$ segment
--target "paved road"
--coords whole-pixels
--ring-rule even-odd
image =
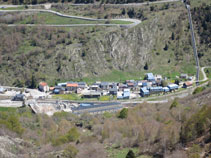
[[[203,79],[198,82],[202,82],[208,80],[208,76],[207,78],[205,71],[203,70],[206,68],[211,68],[211,66],[205,66],[207,67],[202,67],[201,70],[203,75]]]
[[[196,83],[200,82],[199,81],[199,76],[200,68],[198,56],[196,44],[196,42],[195,38],[193,25],[192,20],[191,14],[190,5],[187,5],[186,3],[186,9],[187,7],[189,20],[191,34],[192,40],[192,45],[194,53],[194,55],[196,63],[197,72],[196,73]]]
[[[38,24],[40,25],[32,24],[27,24],[24,26],[43,26],[62,27],[69,27],[88,26],[112,26],[129,27],[133,27],[141,23],[141,21],[137,19],[109,19],[112,20],[116,20],[129,21],[133,23],[131,24],[79,24],[61,25],[52,25]],[[77,16],[73,16],[60,13],[52,10],[46,9],[29,9],[25,10],[0,10],[0,12],[29,12],[27,11],[34,12],[47,12],[55,14],[59,16],[78,19],[94,21],[106,21],[106,19],[99,19],[89,18]],[[161,0],[163,1],[150,2],[138,3],[120,4],[105,4],[103,5],[107,5],[114,6],[112,5],[119,6],[139,6],[151,4],[167,3],[172,2],[177,2],[181,0]],[[23,5],[0,5],[0,8],[5,8],[16,7],[25,6]],[[48,4],[27,5],[30,6],[40,6],[42,5],[47,6],[48,9],[50,5],[51,7],[51,3],[47,3]],[[91,5],[97,5],[95,4],[69,4],[74,6]],[[21,24],[10,24],[12,25],[7,25],[12,27],[17,26],[21,26]],[[59,4],[58,2],[57,4]]]
[[[109,20],[113,21],[118,20],[122,21],[126,21],[133,22],[130,24],[62,24],[58,25],[50,24],[10,24],[7,26],[44,26],[61,27],[70,27],[87,26],[112,26],[129,27],[133,27],[141,23],[141,21],[137,19],[131,19],[127,18],[125,19],[109,19]],[[108,19],[97,19],[84,17],[78,16],[73,16],[65,14],[60,13],[52,10],[40,9],[27,9],[25,10],[0,10],[0,12],[46,12],[54,14],[58,16],[64,17],[67,18],[71,18],[84,20],[93,21],[107,21]]]
[[[104,4],[102,5],[111,6],[139,6],[151,4],[158,4],[162,3],[177,2],[182,0],[162,0],[160,1],[151,2],[135,3],[119,4]],[[74,6],[79,6],[94,5],[101,5],[96,3],[81,4],[65,3],[46,3],[44,4],[28,5],[27,6],[42,6],[51,5],[62,4],[66,5],[66,4]],[[19,7],[24,6],[26,5],[0,5],[0,8],[6,8]]]

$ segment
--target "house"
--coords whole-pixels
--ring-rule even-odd
[[[58,83],[57,86],[66,87],[67,82],[66,84],[66,82],[62,83]]]
[[[66,86],[66,90],[69,91],[76,92],[78,87],[78,83],[67,83]]]
[[[117,99],[123,99],[123,91],[118,91],[117,94]]]
[[[149,88],[150,94],[153,93],[158,93],[163,92],[163,87],[159,86],[160,87],[151,87]]]
[[[146,75],[146,79],[149,81],[155,81],[155,77],[154,77],[153,73],[147,73]]]
[[[0,93],[2,94],[6,92],[6,91],[7,90],[2,87],[0,87]]]
[[[94,84],[90,86],[89,89],[91,90],[98,91],[100,89],[100,85],[96,84]]]
[[[185,79],[189,78],[188,77],[188,75],[186,74],[182,74],[181,73],[180,78]]]
[[[26,99],[25,95],[21,94],[16,94],[12,99],[12,101],[24,101]]]
[[[193,76],[189,76],[188,79],[190,81],[194,80],[193,79]]]
[[[101,96],[101,92],[95,91],[88,91],[84,93],[83,94],[83,98],[99,98]]]
[[[149,90],[145,87],[144,87],[140,89],[140,95],[143,97],[151,95],[150,94]]]
[[[171,84],[167,86],[171,92],[172,91],[177,90],[179,87],[177,84]]]
[[[160,75],[155,75],[155,80],[157,81],[161,81],[162,80],[162,76]]]
[[[100,84],[100,88],[103,90],[108,90],[109,88],[109,83],[107,82],[101,82]]]
[[[118,91],[117,94],[117,99],[129,99],[130,97],[130,89],[124,89],[124,91]]]
[[[123,94],[123,99],[129,99],[130,97],[130,89],[124,89]]]
[[[133,88],[135,84],[133,83],[135,82],[128,82],[127,85],[128,88]]]
[[[147,87],[148,84],[146,83],[149,83],[145,80],[146,81],[142,81],[142,87]]]
[[[126,88],[128,88],[127,84],[119,83],[119,91],[122,91]]]
[[[78,82],[78,88],[85,89],[87,86],[86,82]]]
[[[40,82],[38,88],[40,91],[44,92],[48,92],[49,91],[49,87],[47,83],[45,82]]]
[[[118,92],[117,87],[118,86],[114,86],[114,87],[109,89],[109,94],[113,95],[117,95],[117,90]]]
[[[61,86],[55,86],[53,92],[55,94],[64,94],[65,88]]]
[[[54,87],[49,87],[49,91],[51,91],[51,93],[54,89]]]
[[[188,81],[183,84],[183,88],[187,88],[193,85],[193,82],[189,81]]]
[[[163,92],[166,93],[170,91],[171,90],[167,87],[163,87]]]

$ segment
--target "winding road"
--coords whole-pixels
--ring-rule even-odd
[[[133,27],[141,23],[141,21],[137,19],[132,19],[128,18],[126,19],[109,19],[109,20],[113,21],[117,20],[124,21],[133,22],[130,24],[58,24],[60,25],[52,24],[9,24],[6,26],[44,26],[61,27],[70,27],[87,26],[112,26],[129,27],[127,28]],[[2,12],[45,12],[55,14],[55,15],[67,18],[71,18],[84,20],[93,21],[107,21],[108,19],[97,19],[84,17],[78,16],[73,16],[65,14],[60,13],[56,11],[44,9],[27,9],[25,10],[0,10],[0,14]]]
[[[58,25],[52,24],[12,24],[6,25],[11,27],[20,26],[42,26],[61,27],[70,27],[89,26],[115,26],[124,27],[128,28],[133,27],[141,23],[141,21],[142,20],[126,18],[128,19],[108,19],[112,21],[118,20],[123,21],[133,22],[130,24],[62,24]],[[69,18],[73,18],[77,19],[93,21],[107,21],[107,19],[97,19],[84,17],[78,16],[73,16],[65,14],[63,14],[59,12],[48,9],[27,9],[25,10],[0,10],[0,14],[2,12],[46,12],[54,14],[58,16]],[[103,4],[106,5],[125,6],[139,6],[153,4],[167,3],[172,2],[177,2],[181,0],[163,0],[161,1],[150,2],[138,3],[120,4]],[[25,5],[0,5],[0,8],[12,8],[24,6]],[[70,5],[74,6],[93,5],[97,5],[95,4],[71,4]],[[30,6],[48,6],[52,4],[38,4],[36,5],[27,5]]]

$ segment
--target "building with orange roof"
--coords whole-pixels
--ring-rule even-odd
[[[47,83],[45,82],[40,82],[38,88],[40,91],[44,92],[48,92],[49,91],[49,87]]]
[[[188,81],[184,83],[183,86],[185,88],[189,87],[193,85],[193,82],[189,81]]]
[[[78,83],[67,83],[66,86],[66,90],[69,91],[76,92],[78,87]]]

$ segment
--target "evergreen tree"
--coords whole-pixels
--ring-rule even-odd
[[[120,113],[118,117],[122,119],[127,118],[128,114],[128,109],[124,108],[120,111]]]
[[[147,61],[144,67],[144,70],[148,70],[148,64]]]
[[[131,150],[129,150],[128,155],[127,153],[126,158],[135,158],[135,155],[133,151]]]
[[[175,38],[174,32],[172,32],[172,34],[171,39],[174,40]]]
[[[31,80],[31,86],[30,84],[29,88],[36,88],[36,80],[33,74]]]

